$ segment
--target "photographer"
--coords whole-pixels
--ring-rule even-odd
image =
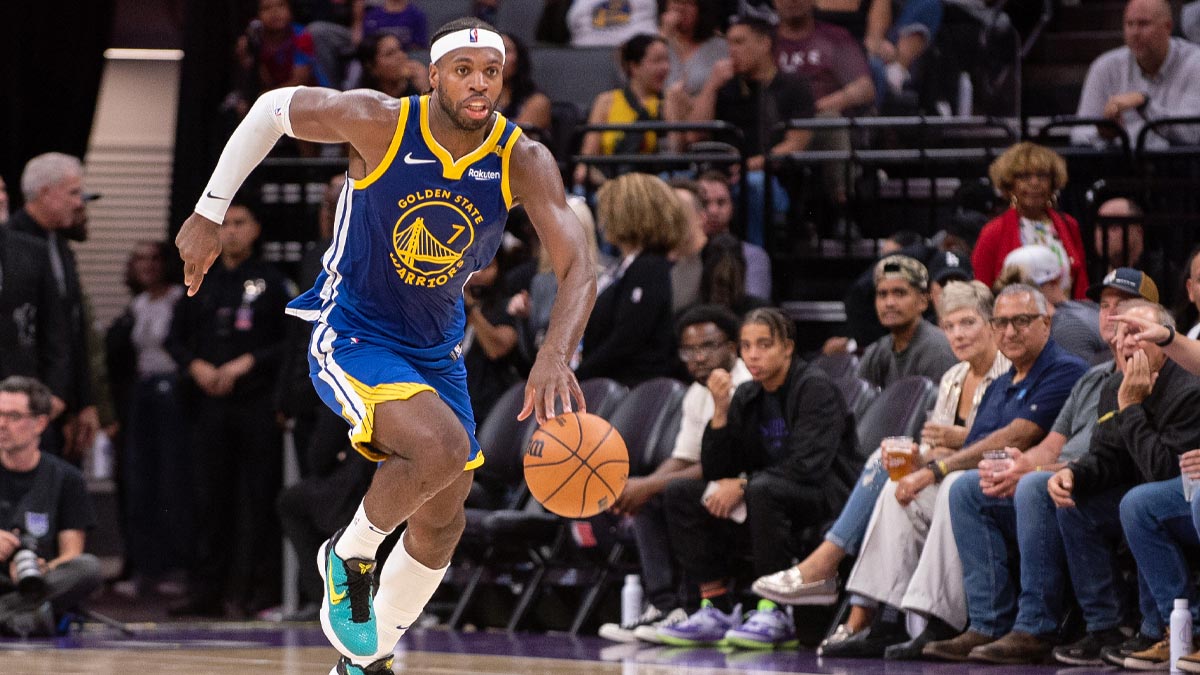
[[[100,563],[95,556],[84,553],[86,531],[95,524],[95,514],[81,473],[63,460],[40,451],[39,440],[50,419],[52,394],[45,385],[29,377],[13,376],[0,381],[0,560],[9,574],[0,574],[0,632],[22,636],[52,634],[61,612],[74,608],[101,583]]]

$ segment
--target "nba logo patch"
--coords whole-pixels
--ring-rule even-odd
[[[469,34],[469,42],[474,43],[478,43],[478,30],[475,28],[471,28]]]
[[[41,538],[47,535],[49,531],[49,518],[47,513],[25,512],[25,531],[37,538]]]

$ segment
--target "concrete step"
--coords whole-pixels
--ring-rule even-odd
[[[1051,32],[1042,35],[1026,60],[1026,65],[1033,63],[1076,64],[1089,64],[1100,55],[1109,50],[1123,45],[1123,37],[1120,30],[1083,30],[1079,31]]]

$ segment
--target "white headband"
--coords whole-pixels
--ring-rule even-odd
[[[496,49],[501,55],[503,64],[506,56],[506,52],[503,40],[500,34],[486,29],[470,28],[451,32],[437,39],[432,45],[430,51],[431,63],[435,63],[447,53],[456,49],[468,47],[483,48],[488,47]]]

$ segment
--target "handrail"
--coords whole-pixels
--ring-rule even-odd
[[[1111,119],[1103,117],[1079,117],[1072,115],[1061,115],[1052,117],[1048,123],[1041,127],[1034,141],[1044,143],[1051,138],[1050,129],[1066,129],[1084,126],[1090,126],[1103,127],[1114,132],[1114,136],[1119,139],[1123,157],[1132,165],[1134,159],[1132,142],[1127,131],[1118,123]],[[1085,146],[1079,146],[1082,150]]]
[[[1134,153],[1139,158],[1148,150],[1160,154],[1186,154],[1190,152],[1200,152],[1200,145],[1176,146],[1170,146],[1170,150],[1162,149],[1146,149],[1145,140],[1148,134],[1152,132],[1156,133],[1160,127],[1182,124],[1200,125],[1200,116],[1184,116],[1182,117],[1166,117],[1147,121],[1137,134]],[[1160,134],[1158,135],[1170,144],[1169,140]]]

